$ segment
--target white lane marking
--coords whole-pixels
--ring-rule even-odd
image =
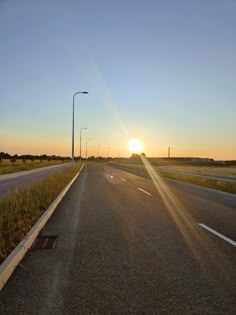
[[[199,225],[203,228],[204,228],[217,236],[223,239],[227,242],[234,246],[236,246],[236,242],[230,239],[216,231],[212,229],[206,225],[202,223],[199,223]]]
[[[150,193],[146,191],[141,188],[139,188],[137,189],[145,193],[146,194],[151,196],[151,194]]]
[[[125,182],[127,182],[127,180],[123,178],[119,178]]]

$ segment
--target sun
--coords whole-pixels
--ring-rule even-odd
[[[136,153],[137,154],[141,152],[142,148],[143,147],[141,142],[139,140],[135,139],[131,139],[130,141],[129,139],[128,146],[129,150],[133,153]]]

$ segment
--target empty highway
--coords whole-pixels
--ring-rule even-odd
[[[157,314],[235,314],[236,304],[235,296],[236,288],[236,196],[188,184],[155,178],[155,184],[150,180],[110,167],[105,164],[88,164],[84,169],[42,231],[41,236],[58,236],[54,249],[30,250],[0,293],[0,314]]]

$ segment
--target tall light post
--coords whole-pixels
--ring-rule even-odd
[[[87,94],[89,93],[85,91],[81,92],[77,91],[79,92],[76,92],[73,96],[73,106],[72,121],[72,165],[74,168],[74,104],[75,96],[78,94]]]
[[[98,143],[97,145],[97,159],[99,156],[99,149],[100,145]]]
[[[89,141],[94,139],[87,139],[86,144],[86,162],[88,158],[87,152],[88,142]]]
[[[81,142],[82,136],[82,130],[89,129],[87,128],[81,128],[80,131],[80,162],[82,160],[81,151],[81,146],[82,140]]]

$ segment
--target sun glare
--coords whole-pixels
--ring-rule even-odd
[[[142,144],[139,140],[135,139],[131,139],[130,141],[129,139],[128,146],[129,149],[132,153],[136,153],[137,154],[141,152],[142,148]]]

